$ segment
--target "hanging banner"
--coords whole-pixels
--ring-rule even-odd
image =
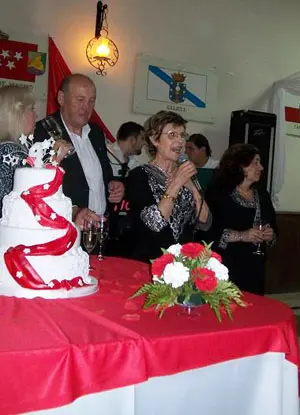
[[[217,88],[217,75],[212,71],[203,69],[194,65],[177,63],[145,55],[138,55],[134,93],[133,111],[146,114],[152,114],[160,110],[167,110],[180,113],[186,119],[201,122],[214,123],[216,112]]]
[[[300,103],[299,96],[294,95],[286,92],[285,97],[285,126],[286,134],[298,137],[300,137]]]
[[[0,39],[0,86],[9,84],[16,85],[28,85],[33,88],[34,94],[37,100],[37,108],[38,118],[43,118],[46,114],[47,91],[48,83],[48,69],[47,65],[48,45],[48,37],[44,36],[38,37],[30,34],[14,33],[9,33],[9,39]]]

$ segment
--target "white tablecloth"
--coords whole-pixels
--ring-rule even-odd
[[[58,408],[27,413],[26,415],[186,415],[295,415],[299,415],[298,382],[298,370],[296,366],[285,359],[284,353],[267,353],[262,355],[234,360],[170,376],[153,378],[143,383],[96,394],[83,396],[69,405]]]

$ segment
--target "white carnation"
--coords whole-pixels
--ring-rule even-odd
[[[228,272],[228,268],[221,263],[220,261],[213,257],[211,257],[207,263],[205,267],[215,272],[215,275],[218,280],[223,280],[227,281],[229,278]]]
[[[189,278],[189,272],[188,268],[183,265],[183,264],[179,262],[175,262],[166,265],[164,272],[162,276],[166,284],[170,284],[173,288],[177,288],[183,285]]]
[[[173,254],[174,256],[178,256],[179,255],[181,251],[182,245],[178,243],[179,244],[174,244],[170,246],[167,250],[167,252]]]

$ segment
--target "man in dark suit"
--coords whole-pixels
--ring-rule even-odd
[[[66,195],[71,198],[73,205],[73,219],[78,226],[82,228],[84,221],[99,221],[99,215],[105,213],[107,201],[114,203],[120,202],[124,194],[124,186],[120,181],[114,180],[107,152],[103,131],[95,124],[89,122],[96,102],[96,89],[93,81],[84,75],[74,74],[69,76],[64,80],[58,93],[57,99],[60,110],[37,123],[34,135],[36,141],[42,141],[50,136],[57,137],[58,154],[62,160],[60,164],[65,169],[65,174],[63,182],[63,190]]]

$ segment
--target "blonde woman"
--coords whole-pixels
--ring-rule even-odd
[[[13,177],[15,169],[22,165],[22,160],[27,157],[22,148],[19,138],[23,135],[28,136],[33,133],[36,119],[35,104],[35,100],[30,87],[24,86],[5,86],[0,88],[0,213],[2,217],[2,203],[3,197],[11,191],[13,186]]]
[[[32,90],[29,86],[16,86],[9,85],[0,88],[0,218],[2,215],[2,203],[3,197],[11,191],[13,186],[13,179],[15,168],[22,166],[22,160],[27,157],[27,149],[22,148],[21,141],[19,140],[21,136],[30,136],[34,132],[36,120],[35,99]],[[67,143],[63,140],[58,140],[55,144],[54,149],[56,153],[55,161],[60,163],[70,149],[69,143]]]

